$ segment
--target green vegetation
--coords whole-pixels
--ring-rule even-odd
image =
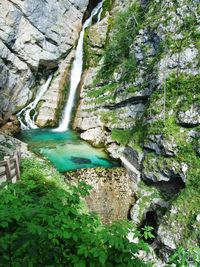
[[[107,12],[111,11],[113,4],[114,0],[104,0],[103,3],[103,10],[101,15],[101,19],[105,17],[106,13]]]
[[[174,264],[175,264],[176,267],[188,267],[192,265],[190,264],[194,264],[191,266],[198,267],[200,264],[200,249],[199,247],[191,246],[187,251],[184,247],[180,247],[171,255],[169,263]],[[168,265],[165,267],[169,266],[171,265]]]
[[[87,96],[93,98],[93,97],[96,98],[103,97],[101,96],[105,93],[108,94],[108,92],[114,96],[115,91],[117,88],[118,84],[116,83],[110,83],[108,84],[107,84],[101,87],[94,88],[93,87],[91,91],[88,91]]]
[[[146,117],[157,116],[159,115],[160,117],[152,123],[147,124],[147,134],[161,134],[166,137],[172,135],[178,140],[186,137],[186,134],[183,133],[188,131],[181,129],[178,121],[177,114],[181,111],[185,111],[190,108],[192,104],[199,103],[200,99],[200,94],[199,96],[200,88],[200,75],[193,75],[179,74],[178,76],[174,74],[169,77],[166,81],[166,85],[165,114],[163,113],[164,109],[164,91],[163,87],[156,91],[152,94],[149,100],[149,105],[146,111]],[[162,118],[160,115],[162,112]]]
[[[134,229],[131,223],[125,222],[117,222],[110,225],[102,225],[97,217],[94,213],[87,213],[84,207],[82,198],[88,194],[90,187],[83,183],[78,186],[65,185],[60,176],[56,173],[51,174],[52,170],[43,163],[30,160],[24,160],[22,166],[22,179],[16,184],[8,184],[6,188],[0,190],[1,203],[0,204],[0,232],[1,236],[0,243],[0,258],[1,266],[74,266],[78,267],[89,266],[148,266],[136,257],[136,253],[141,249],[148,250],[148,246],[140,239],[141,235]],[[127,238],[128,233],[133,232],[135,236],[139,237],[138,243],[130,243]],[[149,228],[143,236],[148,238],[149,234]]]
[[[135,149],[142,147],[148,135],[162,135],[164,140],[173,137],[177,147],[177,155],[174,157],[157,156],[154,152],[148,153],[147,158],[156,158],[155,166],[150,166],[156,177],[157,169],[163,170],[163,166],[170,167],[182,162],[188,166],[186,182],[186,188],[180,191],[176,198],[171,200],[173,206],[177,208],[177,213],[173,213],[167,212],[163,220],[167,229],[168,227],[176,236],[178,231],[176,227],[171,228],[172,221],[176,223],[181,231],[181,240],[179,240],[179,244],[181,244],[188,248],[194,243],[198,243],[200,237],[199,235],[198,226],[195,224],[197,216],[200,211],[199,206],[200,208],[200,159],[195,150],[197,140],[194,138],[188,138],[188,134],[191,129],[184,128],[179,125],[177,115],[179,111],[185,111],[190,108],[192,104],[199,103],[200,81],[200,75],[187,75],[179,74],[178,76],[173,75],[168,78],[166,82],[166,106],[165,117],[160,115],[163,110],[163,88],[156,91],[151,95],[144,119],[151,117],[154,117],[154,121],[147,124],[142,127],[136,127],[130,138],[129,145]],[[199,127],[195,127],[196,131],[199,131]],[[146,168],[150,167],[147,164]]]
[[[142,18],[142,10],[140,5],[136,2],[126,11],[120,12],[112,22],[111,26],[114,33],[110,40],[106,45],[104,65],[99,74],[101,78],[107,78],[111,76],[117,66],[123,62],[124,64],[124,68],[123,79],[128,79],[132,77],[136,68],[136,62],[133,57],[129,55],[130,49],[130,45],[132,44],[133,40],[137,33],[139,28],[138,24]]]
[[[128,129],[113,129],[112,132],[111,136],[113,140],[118,142],[118,143],[123,145],[126,146],[128,144],[130,137],[132,134],[132,130]]]
[[[85,31],[84,38],[84,43],[83,47],[84,51],[83,56],[83,69],[86,69],[90,67],[94,67],[97,66],[98,63],[102,56],[101,54],[96,53],[94,48],[92,48],[92,46],[88,34],[89,36],[89,29],[88,27]]]

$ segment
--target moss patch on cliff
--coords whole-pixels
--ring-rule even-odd
[[[174,237],[181,231],[180,237],[177,241],[178,245],[182,244],[188,246],[198,242],[199,238],[199,233],[197,225],[197,216],[200,212],[200,162],[200,158],[195,151],[196,143],[196,138],[189,137],[189,133],[191,129],[180,127],[177,116],[178,112],[185,111],[190,108],[192,104],[199,103],[200,81],[200,75],[189,75],[181,74],[177,76],[173,75],[167,79],[166,84],[165,115],[164,112],[164,95],[163,87],[153,93],[149,101],[149,105],[146,111],[146,117],[149,121],[146,125],[146,133],[142,135],[144,141],[148,135],[162,134],[164,139],[173,136],[176,141],[178,150],[177,155],[172,158],[161,157],[159,161],[159,156],[153,155],[156,160],[157,164],[159,164],[158,169],[163,170],[163,164],[168,162],[170,167],[171,161],[181,162],[186,164],[188,168],[186,182],[186,188],[181,190],[175,199],[171,200],[173,207],[175,207],[176,211],[175,213],[167,212],[163,220],[163,223],[167,229],[174,232]],[[156,175],[158,170],[151,165],[152,172]],[[171,225],[176,221],[177,226],[171,228]],[[198,126],[194,130],[198,131]]]
[[[130,47],[138,31],[139,27],[139,23],[141,20],[143,15],[141,7],[138,2],[135,2],[127,11],[121,12],[116,16],[112,22],[111,28],[114,35],[110,37],[109,41],[106,46],[105,53],[104,65],[99,74],[100,78],[106,78],[110,77],[113,73],[116,67],[123,62],[125,66],[128,66],[128,71],[135,70],[136,66],[135,61],[134,63],[134,58],[129,57]],[[129,78],[127,73],[124,78]]]
[[[132,134],[132,130],[126,129],[113,129],[111,135],[112,139],[120,144],[127,146],[125,145],[127,145]]]

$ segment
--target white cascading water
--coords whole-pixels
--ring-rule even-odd
[[[82,30],[80,34],[80,35],[76,50],[75,57],[72,68],[71,72],[70,81],[70,88],[68,100],[66,106],[64,110],[62,119],[58,128],[57,128],[52,131],[62,132],[68,130],[71,117],[71,113],[74,105],[75,96],[76,94],[76,90],[81,79],[83,62],[83,45],[84,33],[86,28],[91,25],[93,17],[98,14],[98,22],[100,19],[103,2],[102,0],[95,8],[94,8],[92,12],[90,17],[84,22]]]
[[[49,87],[53,75],[50,75],[46,82],[40,87],[33,102],[30,103],[17,114],[18,118],[20,122],[22,130],[23,129],[34,129],[38,128],[34,120],[35,120],[36,112],[31,118],[31,111],[36,107],[38,103],[41,99],[42,97]]]

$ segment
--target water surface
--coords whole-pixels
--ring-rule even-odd
[[[86,142],[81,140],[76,132],[69,130],[65,132],[55,132],[48,130],[35,129],[33,130],[25,130],[17,137],[29,145],[29,149],[36,153],[41,155],[48,160],[56,167],[58,171],[62,172],[70,170],[85,168],[91,168],[99,166],[106,167],[111,167],[118,166],[117,162],[109,158],[107,154],[101,149],[97,149],[93,147]]]

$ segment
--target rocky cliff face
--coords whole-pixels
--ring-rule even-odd
[[[133,207],[131,214],[132,219],[138,224],[144,223],[148,211],[152,211],[157,219],[156,226],[157,241],[164,246],[162,253],[164,254],[180,245],[189,246],[198,242],[199,234],[199,189],[200,165],[199,150],[200,134],[199,130],[200,110],[200,61],[199,1],[182,0],[178,1],[173,0],[141,1],[135,1],[131,2],[115,1],[105,1],[102,20],[86,32],[85,39],[85,69],[83,77],[80,100],[74,127],[82,131],[81,137],[96,145],[103,144],[107,146],[109,152],[115,157],[125,158],[132,165],[130,169],[132,178],[136,182],[135,189],[139,199]]]
[[[34,85],[38,71],[43,71],[57,68],[59,64],[69,53],[78,37],[81,26],[83,16],[88,4],[87,0],[57,1],[47,0],[36,0],[38,1],[27,0],[23,1],[19,0],[5,0],[0,2],[0,95],[0,124],[6,121],[12,113],[19,111],[31,98],[34,92],[30,89]]]
[[[199,0],[134,0],[105,0],[100,22],[86,30],[84,41],[84,70],[81,86],[80,100],[73,128],[81,130],[81,137],[97,145],[105,145],[113,157],[120,158],[128,170],[136,193],[136,200],[130,212],[131,219],[138,225],[153,224],[155,228],[156,242],[163,256],[167,256],[169,252],[181,245],[187,247],[199,243],[200,215],[200,203],[199,199],[200,189],[200,75],[200,59]],[[56,116],[65,91],[74,45],[81,27],[81,23],[88,1],[16,0],[0,1],[0,123],[4,122],[14,113],[21,109],[32,97],[36,78],[41,71],[48,72],[56,69],[52,83],[41,101],[36,124],[42,127],[55,125]]]

